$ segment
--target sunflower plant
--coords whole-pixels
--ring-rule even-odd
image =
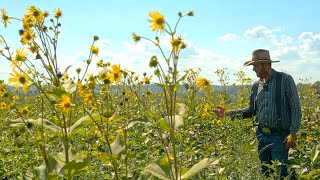
[[[34,172],[30,172],[29,176],[36,176],[41,179],[63,176],[70,179],[75,175],[85,170],[89,162],[86,158],[86,152],[75,152],[71,142],[72,137],[77,129],[85,122],[93,118],[88,116],[81,117],[85,114],[78,113],[77,106],[79,105],[80,91],[73,79],[68,78],[68,70],[71,66],[63,70],[60,69],[57,50],[61,24],[60,20],[64,13],[59,9],[53,10],[53,17],[49,19],[49,12],[43,11],[39,8],[31,5],[21,19],[10,16],[2,9],[2,21],[6,29],[11,20],[17,20],[23,24],[19,32],[21,45],[22,47],[13,51],[4,37],[0,34],[1,44],[0,56],[10,62],[12,70],[9,79],[9,84],[1,83],[1,88],[5,93],[0,94],[7,99],[10,104],[6,104],[7,108],[15,119],[11,121],[11,126],[25,126],[32,135],[41,155],[43,159],[43,164],[36,168]],[[89,49],[89,56],[86,62],[87,66],[82,74],[78,73],[78,84],[83,81],[94,55],[98,55],[99,49],[94,43],[100,38],[94,36],[92,44]],[[51,153],[48,140],[52,136],[59,136],[61,140],[60,144],[63,151]],[[89,101],[90,96],[86,94],[86,101]],[[9,90],[12,86],[16,88],[13,91]]]
[[[153,39],[138,35],[135,33],[132,34],[132,38],[136,43],[142,40],[146,40],[150,42],[160,50],[160,56],[155,55],[150,58],[149,65],[150,67],[155,69],[154,74],[158,79],[157,85],[162,89],[163,97],[155,108],[149,107],[144,107],[148,113],[148,117],[153,124],[154,130],[158,135],[158,138],[161,142],[164,154],[162,154],[163,158],[148,164],[144,169],[144,171],[162,179],[186,179],[198,173],[212,162],[212,159],[206,158],[200,161],[188,170],[182,165],[185,163],[181,154],[183,154],[183,146],[177,144],[183,144],[184,130],[180,130],[186,125],[186,114],[187,108],[186,104],[179,102],[178,94],[178,90],[188,75],[188,71],[185,71],[182,75],[179,71],[179,60],[180,54],[187,46],[182,36],[177,34],[177,28],[182,18],[195,15],[192,10],[186,14],[178,13],[178,19],[175,25],[172,26],[166,21],[165,16],[157,11],[149,12],[150,19],[149,20],[151,30],[161,34],[166,33],[170,38],[170,48],[167,52],[162,46],[162,42],[158,36]],[[196,83],[201,89],[210,87],[209,81],[204,78],[202,79],[198,79]],[[163,63],[159,58],[164,59]],[[158,111],[154,111],[154,109],[159,109]]]

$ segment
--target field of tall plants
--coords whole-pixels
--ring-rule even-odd
[[[228,117],[220,118],[214,112],[218,105],[231,109],[245,108],[248,104],[248,98],[253,80],[242,72],[233,74],[238,81],[230,85],[228,69],[219,69],[215,72],[219,80],[220,88],[214,88],[206,77],[199,77],[200,69],[179,69],[179,56],[188,47],[180,33],[179,24],[181,19],[193,17],[194,12],[178,13],[176,23],[172,25],[168,24],[163,14],[155,11],[149,13],[150,28],[157,36],[151,38],[133,33],[132,37],[134,42],[146,41],[159,50],[159,55],[149,56],[149,66],[154,70],[153,74],[139,74],[130,70],[121,68],[121,64],[112,64],[104,60],[96,60],[99,55],[99,48],[95,43],[100,40],[98,36],[94,36],[88,47],[88,55],[85,61],[87,67],[78,67],[75,72],[69,72],[69,67],[61,70],[58,55],[59,37],[63,12],[58,8],[51,13],[30,5],[22,18],[12,16],[3,9],[1,11],[1,20],[5,28],[12,23],[20,23],[21,47],[12,47],[7,39],[0,34],[0,61],[10,61],[12,69],[8,79],[0,81],[0,178],[5,179],[183,179],[264,179],[259,172],[260,166],[258,158],[257,143],[252,119],[241,120],[237,119],[232,120]],[[298,146],[289,152],[289,165],[290,177],[301,179],[320,179],[319,141],[320,133],[320,84],[306,81],[298,85],[303,113],[302,126],[298,136]],[[163,48],[163,41],[156,34],[167,33],[170,37],[170,50]],[[276,173],[269,179],[277,178],[278,163],[274,163],[271,167]],[[88,72],[89,66],[96,66],[97,72]]]

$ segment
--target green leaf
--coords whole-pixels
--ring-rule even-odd
[[[48,160],[51,170],[50,172],[48,168],[45,163],[45,162],[40,166],[36,168],[36,174],[39,179],[48,179],[50,175],[51,176],[54,176],[59,173],[61,169],[64,165],[65,164],[57,160],[52,156],[49,155],[47,156]]]
[[[119,154],[124,150],[124,148],[123,144],[120,140],[120,138],[118,134],[114,142],[110,145],[111,147],[112,154],[118,155]]]
[[[63,170],[65,175],[69,174],[66,172],[71,172],[72,176],[73,176],[82,172],[88,169],[88,164],[90,163],[86,162],[81,162],[71,161],[67,163],[63,166],[62,170]]]
[[[141,116],[143,117],[140,117],[136,119],[135,119],[132,121],[130,121],[127,127],[128,128],[130,128],[137,124],[150,124],[150,119],[147,117],[145,116]]]
[[[168,121],[166,119],[162,118],[160,119],[155,123],[160,127],[160,128],[165,130],[169,132],[170,130],[170,126],[169,128]]]
[[[46,128],[49,129],[54,132],[62,132],[62,129],[58,126],[48,120],[39,118],[40,119],[38,119],[33,123],[35,123]]]
[[[64,88],[58,87],[56,88],[55,88],[48,93],[47,94],[49,97],[50,98],[58,99],[62,97],[63,94],[68,94],[65,90]]]
[[[316,145],[312,150],[310,156],[311,161],[314,162],[318,156],[320,151],[319,150],[318,145]]]
[[[177,103],[177,114],[183,116],[185,115],[186,111],[186,105],[183,103]]]
[[[70,79],[67,83],[62,85],[62,86],[65,90],[67,92],[71,94],[76,91],[77,87],[76,83],[75,83],[71,80]]]
[[[191,167],[186,173],[182,175],[181,179],[188,179],[197,174],[201,171],[206,168],[212,163],[214,163],[212,162],[219,163],[215,161],[217,160],[213,161],[212,159],[208,158],[205,158],[199,162]]]
[[[304,179],[313,179],[313,176],[318,175],[320,174],[320,169],[315,169],[311,171],[307,174],[305,175],[299,175],[299,178]]]
[[[97,156],[99,160],[100,160],[105,164],[109,164],[110,163],[112,159],[111,158],[108,154],[101,152],[99,152],[101,153]]]
[[[83,126],[87,126],[93,123],[94,122],[93,120],[101,122],[100,121],[102,117],[102,121],[106,121],[107,119],[107,118],[99,116],[98,114],[93,114],[92,116],[91,114],[91,118],[89,115],[82,117],[78,120],[68,129],[68,133],[70,133],[70,134],[77,129]]]
[[[180,115],[176,115],[172,117],[172,126],[173,126],[175,130],[179,128],[184,126],[183,117]],[[165,119],[168,125],[169,123],[170,125],[170,121],[169,116],[165,116]]]
[[[165,180],[170,180],[170,179],[157,163],[153,162],[151,163],[144,168],[144,171],[150,173],[154,176],[160,179]]]
[[[62,129],[58,126],[48,120],[39,118],[39,119],[36,120],[32,119],[27,119],[26,121],[39,126],[42,127],[42,126],[54,132],[61,132]],[[10,120],[13,124],[9,125],[12,127],[23,125],[25,125],[25,124],[22,118],[18,118],[14,120]]]
[[[63,74],[66,74],[68,70],[72,65],[69,65],[65,70]]]

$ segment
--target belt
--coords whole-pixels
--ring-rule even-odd
[[[277,135],[281,135],[281,131],[277,129],[273,129],[271,128],[258,126],[259,129],[266,135],[274,134]]]

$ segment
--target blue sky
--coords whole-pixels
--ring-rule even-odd
[[[234,72],[244,71],[251,78],[256,79],[255,73],[252,71],[252,67],[242,67],[243,63],[251,58],[251,54],[254,49],[264,48],[270,50],[271,58],[281,62],[273,64],[274,69],[286,72],[292,75],[297,83],[304,79],[310,79],[309,83],[319,80],[320,66],[320,22],[318,24],[320,1],[314,0],[297,1],[281,0],[258,1],[248,0],[240,0],[236,1],[226,0],[174,0],[151,1],[115,0],[81,0],[75,1],[57,0],[53,1],[39,0],[1,0],[0,9],[5,9],[9,16],[22,17],[28,6],[34,5],[51,13],[55,9],[60,8],[63,12],[58,58],[59,58],[61,70],[72,63],[71,73],[78,67],[84,67],[83,61],[88,57],[88,53],[94,34],[100,37],[98,44],[100,48],[99,56],[96,60],[103,59],[112,63],[120,63],[122,68],[130,69],[141,74],[145,72],[152,74],[153,70],[148,67],[149,60],[152,55],[160,56],[158,51],[148,42],[133,43],[131,36],[133,32],[153,39],[158,34],[151,32],[148,13],[155,10],[163,14],[167,22],[173,26],[178,18],[177,14],[180,10],[184,14],[190,10],[194,10],[195,16],[183,18],[177,31],[188,44],[188,48],[181,53],[181,57],[179,61],[180,71],[192,68],[202,68],[200,75],[211,80],[213,84],[218,84],[217,77],[214,72],[218,69],[226,68],[230,76],[230,83],[235,82]],[[12,48],[20,48],[18,31],[21,25],[18,21],[12,21],[5,30],[1,23],[0,34],[8,40]],[[7,80],[11,70],[9,65],[4,58],[0,57],[1,64],[0,69],[0,79]],[[168,37],[163,34],[159,36],[165,43]],[[94,63],[89,71],[95,72]]]

